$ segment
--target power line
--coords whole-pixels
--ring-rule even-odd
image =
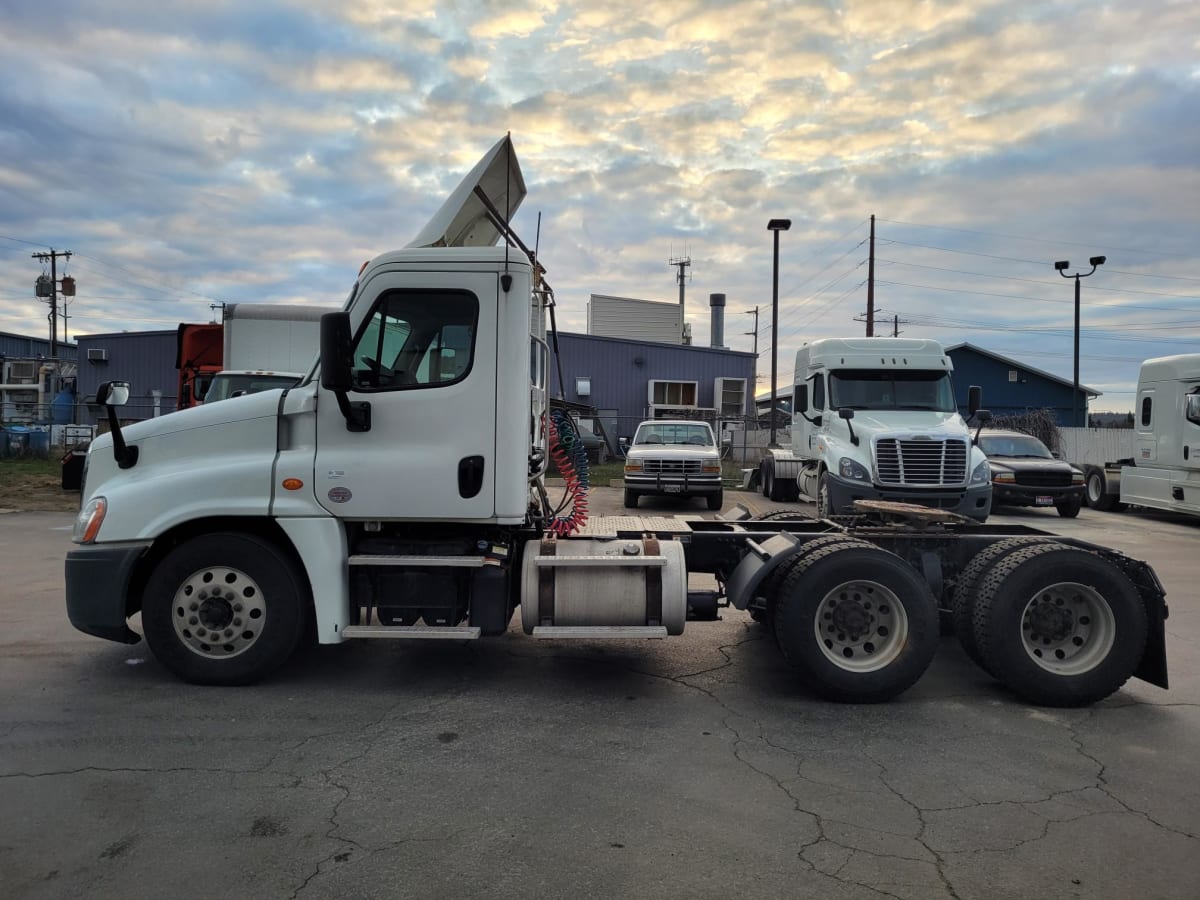
[[[953,287],[942,287],[904,282],[877,279],[877,283],[953,293],[959,293],[1038,302],[1074,304],[1072,300],[1066,299],[1048,298],[1025,295],[1015,295]],[[1139,309],[1159,311],[1178,312],[1186,311],[1176,307],[1167,307],[1136,304],[1096,304],[1089,307],[1094,310],[1123,309]]]
[[[4,235],[0,235],[0,239],[6,240],[22,244],[49,249],[49,245],[16,238]]]
[[[1161,251],[1145,250],[1107,246],[1091,243],[1086,243],[1039,238],[976,230],[886,219],[879,216],[879,220],[901,225],[938,230],[1003,238],[1036,243],[1083,247],[1130,253],[1135,253],[1165,257],[1180,257],[1181,253],[1166,253]]]

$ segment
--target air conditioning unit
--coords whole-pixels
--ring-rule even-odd
[[[37,361],[10,361],[7,365],[7,374],[3,380],[9,384],[35,384],[37,377]]]
[[[89,362],[108,362],[109,358],[109,353],[108,349],[102,348],[88,348],[87,353],[87,358]]]

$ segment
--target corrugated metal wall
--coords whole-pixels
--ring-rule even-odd
[[[79,354],[77,392],[78,400],[82,403],[93,401],[97,386],[106,381],[128,381],[131,386],[131,398],[120,414],[123,419],[145,419],[155,416],[154,390],[161,393],[157,408],[160,416],[176,409],[178,372],[175,368],[177,331],[162,331],[87,335],[78,337]],[[107,362],[88,361],[88,349],[107,349],[109,358]],[[90,417],[81,411],[79,420],[89,422],[95,421],[95,415]]]
[[[588,304],[588,331],[590,335],[674,344],[682,344],[679,304],[675,303],[659,302],[592,294]]]
[[[0,332],[0,356],[10,359],[48,357],[50,353],[50,341],[46,338],[40,338],[5,332]],[[75,344],[65,344],[60,340],[57,345],[57,358],[65,360],[76,360],[77,349]]]
[[[717,377],[745,378],[749,393],[753,386],[755,358],[752,353],[702,347],[692,347],[561,332],[558,337],[565,388],[564,397],[569,401],[587,403],[601,410],[617,410],[619,435],[631,435],[633,427],[646,416],[649,380],[698,381],[698,402],[701,407],[714,407],[714,382]],[[590,378],[591,396],[580,396],[575,389],[578,377]],[[551,362],[552,396],[558,396],[558,368]]]

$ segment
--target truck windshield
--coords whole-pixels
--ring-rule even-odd
[[[640,427],[635,437],[634,445],[660,444],[713,446],[714,442],[710,428],[706,425],[674,424],[648,424]]]
[[[831,373],[829,380],[831,405],[833,409],[847,408],[865,410],[930,410],[953,413],[956,409],[949,373],[937,371],[839,370]]]
[[[205,404],[229,398],[236,395],[256,393],[269,390],[291,387],[297,383],[296,375],[279,375],[245,373],[241,374],[218,374],[213,377],[211,385],[204,397]]]
[[[978,444],[981,450],[989,457],[1030,458],[1048,459],[1052,458],[1052,454],[1040,440],[1031,436],[1001,435],[989,435],[985,434],[981,435]]]

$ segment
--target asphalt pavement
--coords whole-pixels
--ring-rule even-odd
[[[923,680],[896,701],[876,706],[841,706],[818,700],[793,679],[765,630],[734,609],[664,642],[535,642],[514,626],[504,638],[459,643],[373,641],[306,649],[267,683],[235,690],[180,684],[141,645],[117,645],[79,634],[65,620],[62,573],[72,516],[58,513],[0,514],[0,894],[6,898],[710,897],[867,898],[1194,898],[1200,895],[1200,608],[1195,598],[1200,522],[1156,514],[1083,512],[1075,521],[1032,509],[995,517],[1101,542],[1152,562],[1168,593],[1171,690],[1136,682],[1087,710],[1043,709],[1019,701],[972,664],[949,637]],[[644,500],[646,514],[711,516],[700,501]],[[594,490],[592,513],[622,513],[618,489]],[[758,495],[729,493],[758,513],[779,507]]]

